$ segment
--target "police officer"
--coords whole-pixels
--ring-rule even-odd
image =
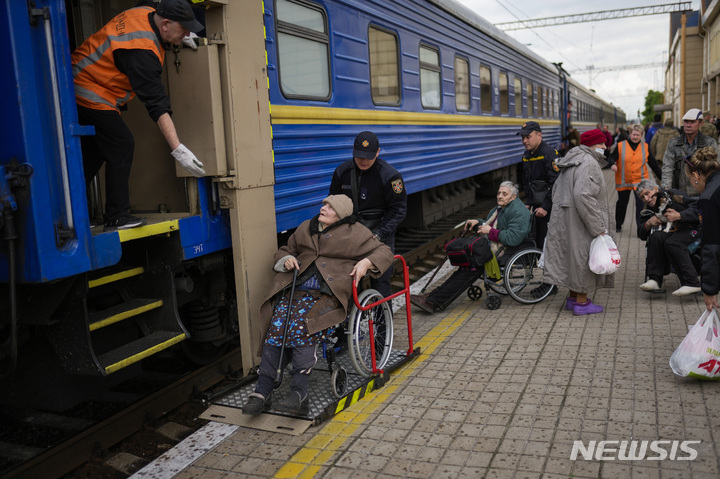
[[[525,205],[534,208],[535,222],[535,240],[537,247],[542,249],[547,232],[547,226],[549,221],[552,203],[552,187],[559,174],[559,169],[555,163],[558,153],[555,149],[543,141],[541,127],[536,121],[527,121],[516,134],[521,136],[523,144],[526,150],[523,155],[523,182],[525,194]]]
[[[379,157],[380,149],[379,141],[375,134],[369,131],[363,131],[357,135],[354,143],[353,158],[339,165],[334,172],[330,187],[330,195],[344,194],[352,199],[355,213],[362,224],[372,231],[375,237],[390,247],[394,253],[395,230],[405,217],[407,210],[407,194],[402,176],[395,168]],[[392,274],[392,267],[376,280],[371,281],[372,286],[386,297],[391,294],[390,281]]]

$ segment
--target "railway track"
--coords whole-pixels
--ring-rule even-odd
[[[68,413],[52,413],[5,406],[0,406],[0,420],[3,432],[0,436],[0,478],[49,478],[80,479],[125,477],[166,451],[193,431],[206,423],[196,417],[205,407],[203,399],[223,389],[223,385],[235,386],[247,378],[242,378],[240,351],[236,348],[212,364],[198,369],[167,373],[149,372],[127,385]],[[398,232],[395,252],[404,256],[409,266],[411,284],[436,267],[445,257],[442,246],[461,232],[454,227],[468,218],[484,216],[494,203],[491,199],[478,202],[435,223],[425,229],[405,229]],[[393,279],[394,288],[400,289],[404,285],[399,267]],[[154,385],[145,387],[143,381]]]

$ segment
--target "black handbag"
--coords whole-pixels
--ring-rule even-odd
[[[534,206],[541,206],[550,190],[550,182],[543,180],[534,180],[530,182],[531,196],[531,204]]]
[[[445,245],[445,250],[452,265],[464,268],[479,268],[484,266],[484,264],[492,259],[493,255],[487,238],[483,236],[475,236],[471,237],[462,237],[452,240]]]

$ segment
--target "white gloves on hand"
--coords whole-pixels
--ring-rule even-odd
[[[200,177],[205,176],[206,173],[201,162],[197,158],[189,149],[182,144],[180,144],[176,149],[171,152],[172,156],[180,163],[183,168],[196,177]]]
[[[191,31],[189,36],[187,36],[183,37],[182,42],[184,45],[194,50],[197,50],[198,46],[194,40],[194,38],[198,38],[196,34],[192,32]]]

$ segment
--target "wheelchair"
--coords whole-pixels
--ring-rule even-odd
[[[480,272],[487,294],[486,305],[489,310],[496,310],[502,305],[502,296],[508,295],[516,301],[522,304],[534,304],[540,302],[553,293],[553,286],[543,282],[544,272],[540,262],[543,251],[536,247],[533,240],[526,240],[518,246],[501,248],[502,255],[498,262],[501,273],[500,281],[488,278],[484,271]],[[482,297],[482,290],[480,286],[472,284],[467,290],[468,297],[473,301],[478,300]]]
[[[414,355],[412,340],[412,329],[409,296],[409,283],[407,266],[403,257],[396,254],[395,259],[401,261],[405,280],[405,288],[386,298],[375,289],[366,289],[359,294],[353,283],[353,301],[346,320],[336,328],[335,336],[322,343],[322,353],[327,362],[331,378],[332,392],[338,400],[348,393],[349,380],[347,371],[337,360],[337,355],[347,351],[352,368],[357,375],[367,379],[382,373],[389,364],[393,352],[394,328],[391,300],[399,296],[405,296],[408,327],[408,337],[409,347],[406,354],[407,359]]]

